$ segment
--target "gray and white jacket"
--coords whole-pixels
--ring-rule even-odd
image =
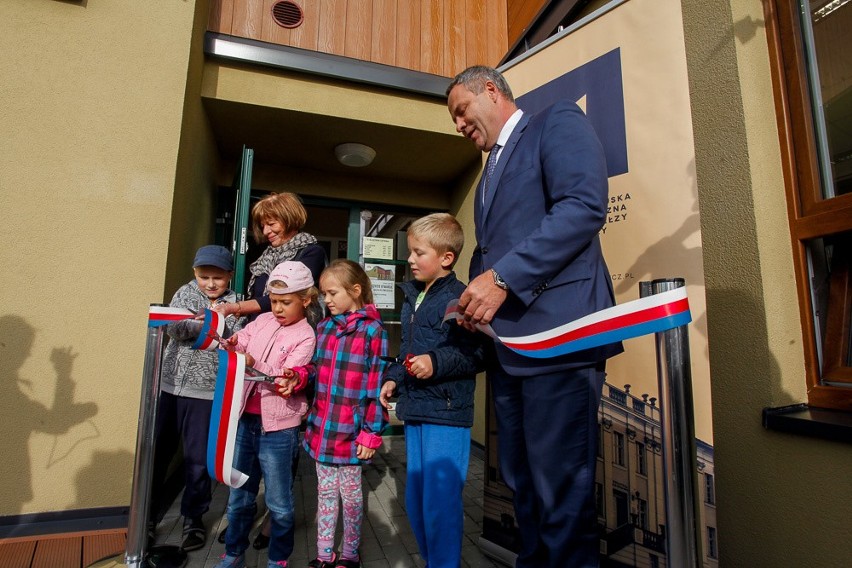
[[[213,400],[218,364],[218,355],[216,351],[193,350],[192,346],[197,338],[202,326],[202,321],[189,319],[170,324],[165,328],[170,339],[166,348],[162,366],[161,391],[182,397]],[[195,312],[211,307],[211,303],[194,279],[177,290],[170,304],[171,307],[185,308]],[[230,315],[225,318],[224,338],[229,337],[244,326],[245,319]],[[237,301],[235,292],[229,289],[213,303],[215,304]]]

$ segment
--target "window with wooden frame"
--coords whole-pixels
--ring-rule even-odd
[[[767,28],[773,65],[773,73],[793,250],[804,339],[809,404],[818,407],[852,410],[852,350],[850,346],[850,327],[852,323],[852,161],[852,52],[849,48],[848,30],[852,28],[852,0],[765,0]]]

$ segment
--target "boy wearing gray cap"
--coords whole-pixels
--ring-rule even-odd
[[[206,533],[201,517],[208,510],[211,499],[211,480],[206,467],[207,440],[218,366],[218,356],[215,350],[209,351],[192,349],[202,327],[202,319],[190,319],[168,324],[166,331],[170,339],[163,359],[160,396],[155,431],[156,443],[149,528],[149,536],[153,540],[154,515],[157,507],[157,493],[164,483],[166,471],[181,439],[183,446],[185,487],[181,504],[181,513],[184,517],[182,547],[186,552],[204,547]],[[234,270],[231,252],[223,246],[207,245],[198,249],[193,263],[194,279],[183,285],[175,294],[169,306],[187,309],[202,316],[204,309],[211,309],[218,304],[237,301],[236,293],[228,287]],[[244,319],[231,315],[225,317],[224,339],[243,327]]]

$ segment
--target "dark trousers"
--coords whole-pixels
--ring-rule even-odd
[[[597,567],[599,549],[594,494],[597,436],[597,412],[605,376],[602,364],[531,377],[510,376],[500,369],[489,372],[497,419],[501,473],[508,487],[514,491],[514,506],[521,539],[521,547],[516,564],[517,568]]]
[[[185,486],[181,503],[181,514],[188,518],[200,517],[208,510],[211,499],[211,481],[206,464],[208,432],[213,401],[177,396],[161,391],[159,401],[155,431],[155,456],[152,483],[152,512],[157,510],[160,489],[164,483],[168,467],[182,440],[183,446]],[[154,521],[153,515],[148,519]]]

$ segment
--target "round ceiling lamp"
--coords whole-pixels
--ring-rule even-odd
[[[344,165],[352,167],[363,167],[371,164],[376,155],[375,149],[360,143],[344,143],[335,147],[335,154],[339,162]]]

